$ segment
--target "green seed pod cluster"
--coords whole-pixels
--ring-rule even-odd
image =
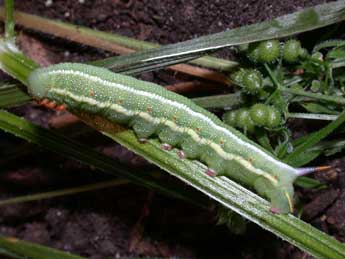
[[[250,43],[248,47],[247,54],[248,58],[253,62],[258,63],[272,63],[277,61],[281,56],[285,62],[290,63],[295,63],[301,58],[305,57],[307,54],[307,50],[301,47],[300,41],[294,39],[286,41],[283,45],[277,40],[270,40],[259,42]]]
[[[231,75],[231,78],[234,83],[239,86],[246,92],[250,94],[254,94],[258,93],[261,88],[262,90],[263,84],[263,78],[262,74],[258,71],[254,69],[245,69],[241,68],[240,70],[236,72]]]
[[[242,108],[237,110],[226,112],[223,117],[223,121],[230,126],[246,130],[248,132],[254,132],[256,126],[260,127],[264,127],[272,129],[278,126],[282,123],[282,118],[280,113],[275,107],[267,105],[260,103],[258,103],[249,108]]]

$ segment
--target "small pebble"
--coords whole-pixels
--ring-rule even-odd
[[[46,0],[45,5],[46,7],[50,7],[53,3],[53,0]]]

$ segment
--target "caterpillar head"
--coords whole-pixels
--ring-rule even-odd
[[[256,180],[254,185],[256,190],[262,195],[270,199],[271,203],[271,211],[275,213],[293,213],[294,209],[294,196],[293,181],[295,178],[295,176],[287,176],[285,177],[281,175],[284,179],[279,179],[279,183],[275,185],[266,179],[261,177]],[[285,178],[288,177],[289,179]]]
[[[35,98],[39,100],[42,99],[47,96],[48,90],[49,90],[51,86],[50,81],[51,83],[51,79],[48,79],[48,74],[46,73],[44,68],[34,70],[29,76],[28,79],[28,90],[31,95]]]

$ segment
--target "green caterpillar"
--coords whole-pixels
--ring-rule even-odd
[[[287,213],[293,211],[293,182],[302,172],[278,160],[233,128],[225,124],[213,114],[198,106],[190,100],[184,97],[166,90],[158,85],[119,74],[113,73],[105,69],[84,64],[64,63],[33,71],[29,77],[29,91],[33,97],[39,100],[49,99],[59,105],[65,105],[69,111],[77,113],[81,111],[99,115],[112,122],[126,125],[134,130],[138,138],[158,137],[164,149],[170,150],[172,146],[180,148],[179,154],[181,158],[196,159],[204,163],[208,166],[206,173],[212,176],[225,176],[252,187],[260,194],[270,199],[273,212]]]

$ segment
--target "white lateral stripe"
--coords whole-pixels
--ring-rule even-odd
[[[263,151],[256,147],[242,140],[232,133],[225,128],[222,127],[213,122],[212,120],[203,114],[194,111],[184,104],[170,100],[156,94],[136,89],[117,83],[105,80],[99,77],[87,74],[80,71],[60,69],[58,70],[48,71],[47,73],[51,75],[57,74],[66,75],[74,75],[79,76],[87,80],[102,84],[108,86],[116,88],[135,94],[140,95],[144,97],[153,99],[158,101],[165,105],[167,104],[175,107],[179,109],[182,109],[190,115],[201,119],[205,121],[213,128],[223,133],[233,140],[237,142],[238,145],[242,145],[251,150],[259,154],[269,161],[285,169],[292,173],[296,174],[298,172],[290,166],[275,159],[267,154]]]

